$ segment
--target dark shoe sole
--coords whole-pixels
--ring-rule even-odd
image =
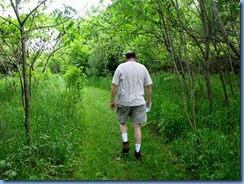
[[[141,160],[142,159],[142,155],[141,152],[138,152],[138,154],[135,150],[135,155],[136,159]]]
[[[121,153],[127,153],[130,149],[128,140],[127,142],[123,142],[123,147]]]
[[[128,149],[123,149],[121,153],[128,153],[130,149],[131,148],[126,148]]]

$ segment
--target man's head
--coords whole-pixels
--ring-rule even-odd
[[[132,58],[136,59],[136,53],[133,51],[127,51],[125,55],[126,60],[132,59]]]

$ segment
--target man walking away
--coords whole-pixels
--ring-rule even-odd
[[[150,76],[148,71],[144,65],[137,62],[136,59],[136,55],[134,51],[128,51],[125,55],[126,62],[119,65],[116,70],[113,77],[112,82],[111,99],[110,103],[110,107],[113,111],[116,107],[116,115],[119,123],[120,129],[122,135],[123,143],[122,153],[127,153],[130,149],[128,138],[127,129],[127,125],[126,123],[129,116],[130,121],[134,123],[135,149],[135,156],[138,160],[142,158],[141,149],[142,131],[141,133],[141,124],[145,124],[147,120],[147,106],[149,106],[151,102],[151,90],[152,80]],[[117,103],[115,104],[114,98],[117,94]],[[144,98],[144,89],[146,92],[146,101]]]

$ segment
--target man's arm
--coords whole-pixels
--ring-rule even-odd
[[[113,84],[111,92],[111,94],[110,107],[113,111],[115,108],[115,106],[114,99],[117,93],[118,89],[118,85]]]
[[[150,102],[151,104],[151,100],[152,92],[151,85],[147,85],[149,86],[146,86],[146,104],[147,106]]]

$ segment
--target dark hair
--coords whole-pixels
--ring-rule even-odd
[[[125,55],[125,58],[128,59],[132,58],[136,58],[136,53],[133,51],[127,51]]]

